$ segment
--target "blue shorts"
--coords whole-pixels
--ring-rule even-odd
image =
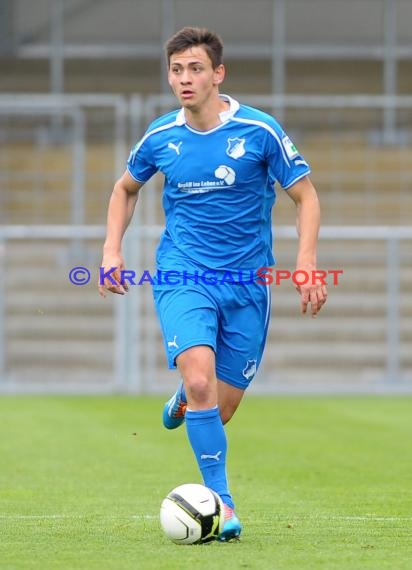
[[[215,352],[217,378],[244,391],[253,379],[261,361],[265,345],[270,315],[270,287],[253,282],[249,284],[229,283],[207,284],[200,282],[175,285],[153,285],[153,292],[156,310],[160,321],[169,368],[176,369],[176,357],[190,347],[202,345],[210,346]]]

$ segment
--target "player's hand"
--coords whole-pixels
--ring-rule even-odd
[[[122,254],[104,254],[99,271],[98,291],[101,297],[106,297],[106,291],[116,294],[124,295],[128,290],[128,286],[127,282],[122,282],[122,272],[125,268],[125,263]],[[105,273],[108,273],[107,277],[103,278]],[[111,272],[111,268],[117,268]]]
[[[313,279],[314,269],[303,269],[300,267],[296,270],[299,271],[299,279],[303,281],[304,271],[308,274],[309,278],[307,283],[295,286],[297,291],[301,297],[301,313],[306,315],[309,304],[310,306],[312,319],[316,317],[327,300],[327,286],[319,282],[319,279]]]

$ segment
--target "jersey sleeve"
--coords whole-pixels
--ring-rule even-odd
[[[144,183],[148,181],[158,170],[155,163],[150,142],[150,137],[147,132],[144,137],[139,141],[131,151],[127,163],[127,169],[129,173],[136,181]]]
[[[287,189],[293,185],[297,181],[310,173],[310,167],[302,155],[301,155],[293,142],[278,123],[274,120],[267,130],[266,137],[265,153],[270,175],[274,183],[278,182],[283,189]]]

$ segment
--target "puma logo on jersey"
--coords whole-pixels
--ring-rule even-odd
[[[182,144],[182,141],[180,141],[177,145],[171,142],[168,143],[168,148],[174,150],[178,156],[179,154],[180,156],[180,148]]]
[[[167,342],[168,348],[179,348],[179,347],[177,343],[177,335],[175,335],[173,341],[169,341]]]
[[[201,460],[212,459],[213,459],[217,461],[221,460],[220,459],[220,455],[222,454],[222,451],[218,451],[215,455],[203,454],[200,457]]]

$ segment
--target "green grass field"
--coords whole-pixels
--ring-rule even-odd
[[[169,433],[160,426],[161,398],[103,397],[1,397],[0,402],[0,569],[153,570],[290,569],[412,569],[412,398],[404,397],[296,397],[260,398],[248,396],[227,429],[230,443],[229,470],[232,490],[244,528],[241,542],[200,546],[177,546],[165,539],[159,527],[158,516],[161,500],[169,490],[180,483],[200,481],[183,428]]]

